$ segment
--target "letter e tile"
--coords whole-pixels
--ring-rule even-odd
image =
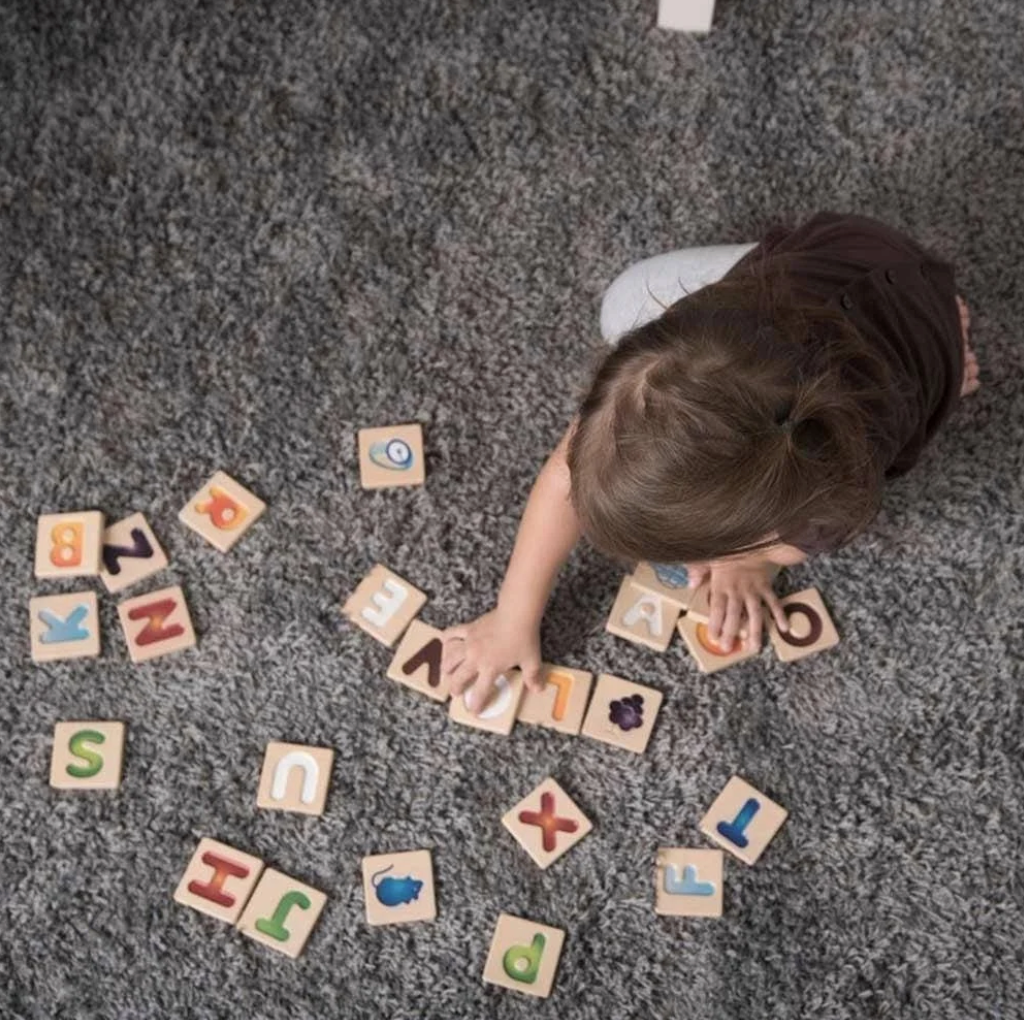
[[[349,620],[386,646],[391,647],[413,620],[426,601],[426,595],[382,565],[377,564],[343,605],[342,612]]]

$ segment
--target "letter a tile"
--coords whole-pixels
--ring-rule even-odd
[[[174,894],[174,900],[224,922],[234,925],[238,920],[263,868],[263,860],[209,838],[202,838]]]
[[[426,601],[426,595],[379,563],[359,585],[343,606],[342,613],[353,623],[390,648],[412,621]]]
[[[678,605],[666,601],[659,595],[636,586],[630,577],[625,577],[622,583],[606,627],[609,632],[633,642],[647,646],[662,652],[667,649],[673,634],[673,630],[680,613]]]
[[[276,870],[267,868],[263,873],[237,925],[241,933],[292,958],[297,958],[301,953],[327,901],[325,894]]]
[[[128,599],[118,605],[118,612],[132,662],[139,663],[194,646],[196,639],[182,589],[177,585]]]
[[[442,632],[414,619],[405,634],[386,673],[387,677],[437,701],[447,701],[449,696],[449,680],[441,673],[443,651]]]
[[[548,778],[503,816],[502,823],[523,847],[541,869],[545,869],[570,849],[592,830],[593,825],[553,778]]]
[[[483,977],[484,982],[546,999],[551,993],[565,937],[563,930],[503,913],[499,916],[485,965]]]
[[[769,631],[772,644],[780,661],[788,663],[804,658],[835,646],[839,641],[839,636],[819,592],[812,588],[786,597],[780,600],[787,617],[789,629],[784,635],[772,624]]]
[[[700,830],[713,841],[749,865],[754,864],[787,818],[788,812],[783,808],[738,776],[733,776],[700,823]]]
[[[224,472],[218,471],[196,494],[179,513],[180,521],[199,534],[221,552],[227,553],[265,511],[266,504]]]
[[[84,657],[94,657],[100,654],[100,642],[98,604],[95,592],[88,591],[65,595],[43,596],[30,599],[30,634],[32,659],[36,662],[43,662]]]
[[[316,815],[323,815],[330,781],[334,755],[334,749],[270,741],[266,749],[257,798],[257,806],[264,809],[281,810]]]

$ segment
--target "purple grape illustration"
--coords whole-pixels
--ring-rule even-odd
[[[643,723],[643,695],[635,694],[619,700],[611,702],[609,708],[609,717],[610,721],[625,731],[641,727]]]

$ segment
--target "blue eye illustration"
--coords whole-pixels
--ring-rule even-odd
[[[684,588],[688,586],[689,578],[688,572],[685,566],[678,565],[651,564],[658,580],[667,587],[674,588]]]
[[[388,469],[402,471],[410,469],[414,461],[413,451],[407,442],[400,439],[392,439],[385,442],[376,443],[371,446],[369,452],[370,459],[375,465]]]

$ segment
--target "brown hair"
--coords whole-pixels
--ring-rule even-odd
[[[656,319],[627,333],[601,362],[581,406],[568,449],[572,500],[585,534],[604,553],[626,560],[647,559],[659,562],[696,562],[762,548],[777,541],[812,549],[840,545],[862,530],[876,513],[884,473],[875,452],[884,392],[893,384],[889,368],[836,309],[799,302],[778,274],[758,273],[729,278],[682,298]]]

